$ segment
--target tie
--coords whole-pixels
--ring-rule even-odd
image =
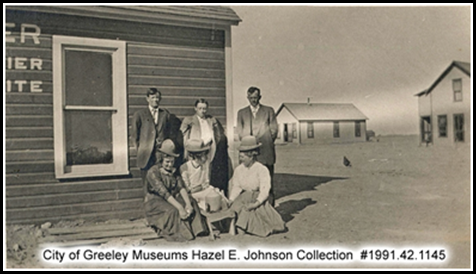
[[[156,109],[152,109],[152,114],[154,121],[155,124],[157,124],[158,120],[157,114],[158,110]]]

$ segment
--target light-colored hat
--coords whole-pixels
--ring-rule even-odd
[[[261,146],[263,144],[259,143],[259,142],[255,136],[244,136],[242,140],[239,149],[239,151],[248,151],[253,150]]]
[[[179,157],[179,154],[176,154],[175,151],[175,146],[172,140],[168,139],[166,139],[161,145],[161,146],[159,149],[159,151],[166,154],[170,156],[177,157]]]
[[[203,141],[199,139],[191,139],[186,142],[185,147],[188,152],[192,152],[196,153],[205,151],[210,150],[210,145],[204,145]]]

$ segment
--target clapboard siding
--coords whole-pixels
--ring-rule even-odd
[[[164,67],[156,66],[128,65],[128,76],[162,76],[182,77],[201,78],[224,79],[225,75],[225,70],[219,69],[209,69],[187,68]]]
[[[15,116],[9,115],[11,116],[6,116],[6,127],[53,127],[53,116],[33,116],[17,115],[13,115]]]
[[[70,220],[84,220],[86,219],[92,221],[102,221],[114,219],[135,219],[139,218],[144,217],[144,211],[141,207],[140,209],[128,210],[117,210],[106,212],[95,212],[86,214],[64,215],[52,216],[35,218],[33,217],[27,218],[23,218],[23,216],[18,216],[13,221],[10,217],[10,211],[7,211],[7,220],[8,224],[16,225],[27,224],[42,224],[46,222],[54,222]],[[14,215],[17,212],[13,212]]]
[[[181,96],[162,96],[161,105],[168,106],[189,106],[189,108],[194,108],[195,103],[198,98],[202,98],[206,100],[209,104],[209,106],[222,106],[226,104],[226,97],[213,97],[203,96],[199,97]],[[146,95],[128,95],[128,101],[129,105],[145,105],[146,101]]]
[[[30,223],[81,218],[96,219],[107,219],[115,217],[134,218],[143,216],[143,184],[140,170],[136,165],[136,148],[130,148],[129,163],[130,175],[59,180],[55,178],[54,165],[53,106],[52,35],[61,35],[126,41],[128,114],[130,131],[132,114],[146,106],[145,93],[149,87],[158,87],[163,95],[161,106],[180,118],[194,114],[194,103],[199,98],[205,98],[210,104],[209,112],[224,125],[226,112],[225,50],[224,46],[225,34],[222,30],[181,27],[142,23],[33,12],[7,11],[7,23],[15,23],[15,27],[7,29],[15,39],[15,43],[7,43],[5,64],[6,79],[11,81],[11,92],[5,93],[6,144],[5,157],[7,222],[11,224]],[[32,38],[27,36],[24,43],[20,42],[19,30],[22,23],[34,24],[41,28],[40,44],[35,44]],[[19,92],[14,80],[41,81],[42,93],[30,93],[30,85],[25,83],[23,92]],[[41,69],[31,69],[31,58],[42,59]],[[22,65],[28,69],[15,67],[15,57],[28,58]]]
[[[137,198],[139,199],[144,197],[144,191],[142,187],[138,189],[110,190],[108,191],[99,191],[76,193],[70,193],[50,195],[44,195],[13,198],[9,198],[6,203],[6,209],[29,208],[34,207],[51,206],[75,204],[97,202],[132,199]]]
[[[54,150],[50,149],[44,150],[35,150],[27,149],[29,150],[6,151],[6,162],[26,161],[47,160],[53,161],[54,159]]]
[[[162,96],[192,96],[193,98],[197,98],[211,96],[216,97],[225,96],[225,88],[209,88],[187,87],[180,87],[160,86],[156,86],[156,88],[160,89]],[[147,89],[151,87],[148,85],[129,85],[128,89],[128,93],[132,95],[140,95],[145,96]]]
[[[225,69],[224,62],[220,61],[213,60],[199,59],[181,58],[173,57],[154,57],[146,55],[128,55],[128,65],[142,65],[153,66],[176,67],[190,68],[217,69]]]
[[[41,70],[6,70],[6,79],[11,80],[37,80],[41,81],[52,82],[52,74],[51,69],[50,67],[50,71]]]
[[[53,89],[52,82],[42,81],[44,82],[40,85],[38,86],[42,89],[42,93],[52,93]],[[9,80],[12,82],[12,90],[11,92],[7,92],[7,94],[12,93],[22,93],[17,90],[17,85],[13,83],[16,80],[25,80],[23,79],[6,79]],[[31,92],[29,83],[23,85],[23,93],[29,93]]]
[[[6,94],[6,103],[7,105],[12,104],[44,104],[51,105],[52,107],[53,102],[53,98],[51,93],[25,93],[11,92]]]
[[[23,149],[27,150],[32,149],[53,149],[53,138],[38,138],[34,137],[32,138],[10,138],[6,140],[6,150],[18,150]]]
[[[29,22],[33,22],[41,27],[42,33],[82,36],[74,32],[81,30],[94,32],[100,30],[104,32],[119,35],[126,35],[132,32],[152,37],[163,37],[168,38],[211,41],[212,37],[212,28],[208,29],[203,29],[184,27],[163,25],[114,20],[112,20],[55,14],[48,14],[34,13],[18,11],[8,12],[6,18],[8,23],[18,23],[17,28],[9,29],[13,34],[18,27],[20,23]],[[224,42],[224,32],[220,30],[213,30],[213,39],[218,42]],[[32,14],[39,15],[32,19]]]
[[[41,172],[39,173],[33,173],[11,174],[7,174],[6,177],[6,187],[13,186],[23,185],[38,184],[48,184],[59,183],[59,181],[55,178],[55,174],[51,172]]]
[[[15,39],[15,43],[7,42],[6,41],[6,45],[9,49],[21,47],[22,48],[29,47],[51,49],[52,47],[52,36],[50,35],[40,34],[39,39],[39,44],[35,44],[33,40],[29,36],[23,43],[19,42],[21,41],[20,33],[17,31],[11,31],[11,34],[7,36],[9,37],[13,37]],[[10,30],[9,28],[6,29]]]
[[[224,61],[224,53],[223,49],[211,50],[198,50],[193,48],[189,48],[181,47],[183,48],[171,47],[167,47],[154,45],[134,44],[128,44],[127,51],[128,54],[135,55],[161,56],[164,57],[174,57],[202,59],[209,59],[213,60]]]
[[[117,190],[123,190],[138,189],[143,187],[143,183],[141,178],[128,178],[124,179],[114,179],[71,182],[62,182],[38,184],[20,185],[6,186],[6,197],[14,197],[46,195],[86,192]]]
[[[31,104],[27,105],[23,104],[10,104],[6,106],[6,114],[9,115],[53,115],[53,106],[51,105],[37,105]]]
[[[7,162],[6,164],[6,168],[5,170],[6,174],[28,173],[43,172],[54,172],[54,161],[30,161],[26,162]]]
[[[128,83],[132,85],[170,86],[181,86],[204,87],[209,87],[216,88],[225,87],[226,84],[224,79],[215,79],[199,78],[177,77],[172,77],[150,76],[138,76],[134,75],[128,77]]]
[[[7,48],[6,51],[6,57],[18,57],[35,58],[39,58],[47,60],[51,60],[52,58],[52,49],[50,48],[25,47],[13,47],[11,48]],[[28,59],[28,61],[24,63],[28,66],[30,65],[30,61]]]
[[[125,210],[138,210],[142,208],[143,198],[137,198],[135,199],[101,202],[96,202],[81,204],[70,204],[67,206],[62,205],[56,206],[48,206],[32,208],[12,209],[7,210],[7,222],[10,220],[18,220],[40,218],[44,218],[68,216],[93,213],[107,212],[111,212]]]
[[[6,128],[6,138],[25,138],[30,137],[41,138],[48,137],[53,138],[53,127],[17,127],[13,128],[9,127],[10,128]]]

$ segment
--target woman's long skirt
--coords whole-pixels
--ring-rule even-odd
[[[192,197],[189,197],[194,210],[191,216],[185,220],[181,220],[179,212],[176,208],[161,197],[149,194],[149,196],[144,206],[147,220],[150,226],[152,226],[156,231],[158,235],[163,237],[169,241],[185,241],[192,240],[201,233],[207,232],[206,222],[201,215],[197,204]],[[181,205],[185,207],[185,203],[181,195],[177,195],[175,198]]]
[[[254,202],[258,196],[259,192],[244,191],[237,197],[231,206],[232,209],[236,211],[238,215],[236,223],[236,226],[242,229],[247,233],[263,237],[265,237],[273,233],[285,231],[286,229],[285,224],[278,212],[272,207],[268,201],[251,211],[247,211],[244,206]]]

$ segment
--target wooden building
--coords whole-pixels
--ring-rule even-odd
[[[432,143],[437,146],[452,146],[460,144],[470,143],[471,107],[471,63],[453,61],[431,85],[429,88],[417,94],[418,98],[420,127],[420,143]]]
[[[358,142],[361,141],[366,141],[366,121],[368,118],[352,104],[333,104],[311,103],[283,103],[277,111],[277,119],[279,127],[278,136],[276,143],[293,143],[302,144],[325,143]]]
[[[6,85],[5,89],[6,109],[6,224],[51,222],[77,218],[89,219],[130,218],[142,216],[143,188],[139,170],[136,166],[136,152],[130,141],[130,119],[136,111],[147,106],[145,93],[148,88],[156,86],[162,93],[161,105],[179,118],[194,114],[193,105],[196,99],[205,98],[210,104],[209,113],[217,118],[225,128],[228,136],[233,136],[233,123],[231,83],[231,25],[237,25],[241,20],[230,8],[209,6],[6,6]]]

